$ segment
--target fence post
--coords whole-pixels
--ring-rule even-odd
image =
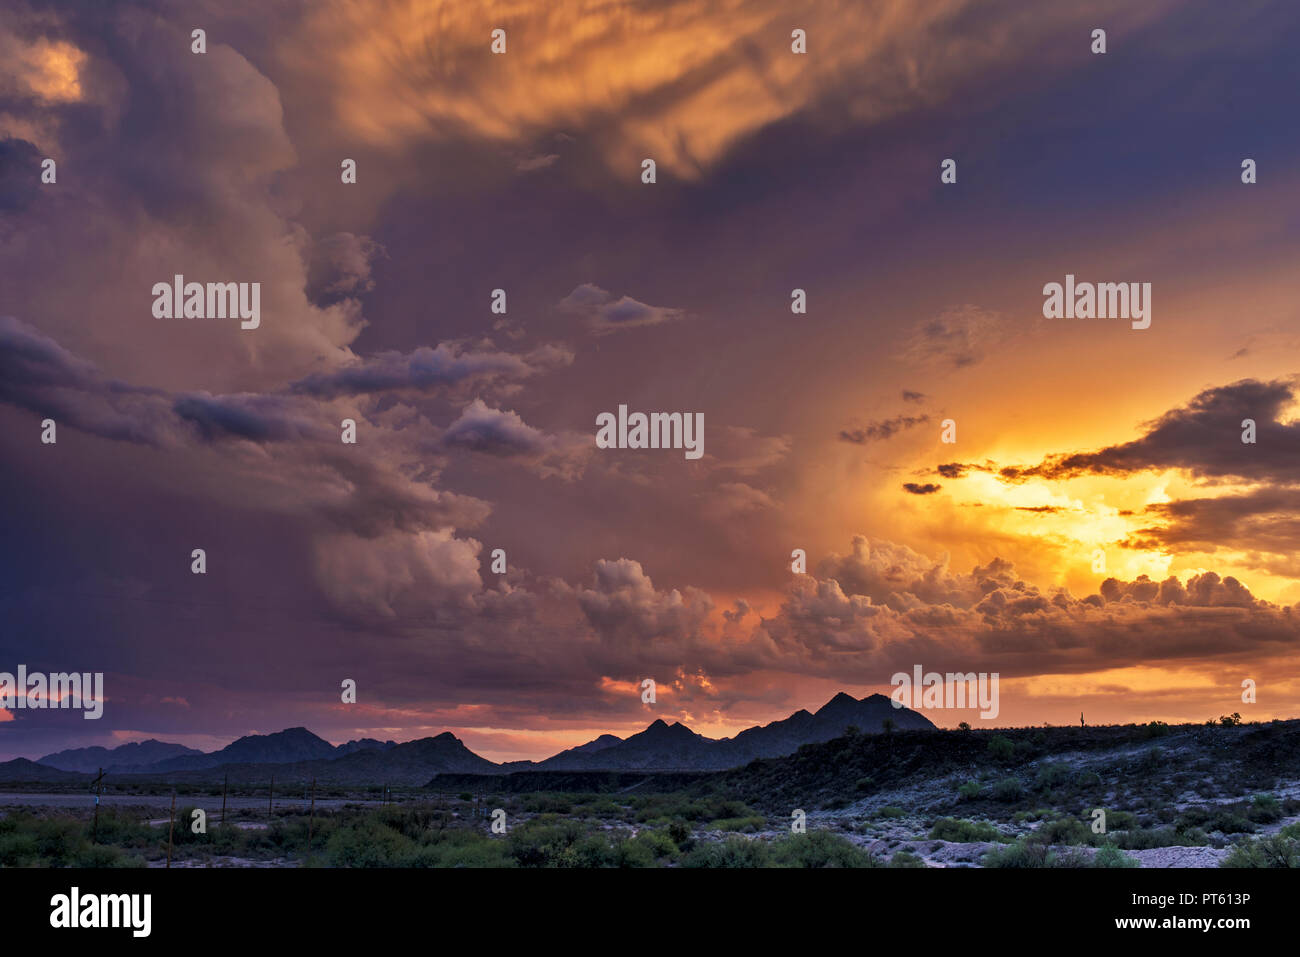
[[[102,784],[103,770],[101,766],[95,779],[96,795],[94,813],[94,818],[92,832],[92,843],[97,843],[97,824],[100,801],[100,797],[102,790]]]
[[[314,805],[316,785],[316,779],[313,777],[311,792],[311,805],[309,815],[309,831],[307,848],[309,854],[311,846],[314,824]]]
[[[170,862],[172,854],[174,818],[176,794],[174,789],[173,791],[169,819],[169,833],[166,868],[170,869]]]

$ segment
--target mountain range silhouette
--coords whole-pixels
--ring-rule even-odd
[[[153,739],[114,748],[91,747],[59,751],[33,762],[20,759],[0,764],[0,781],[65,780],[69,774],[94,774],[101,768],[114,775],[166,776],[171,780],[209,780],[227,777],[233,782],[265,780],[272,772],[281,781],[314,779],[337,784],[370,783],[423,784],[439,773],[492,774],[533,771],[710,771],[737,767],[756,759],[788,755],[803,745],[831,740],[855,728],[866,734],[884,733],[887,721],[896,730],[932,730],[936,726],[921,714],[906,708],[895,708],[890,698],[876,693],[858,700],[841,691],[815,712],[800,709],[787,718],[747,729],[730,738],[712,739],[699,734],[680,722],[657,721],[624,739],[609,733],[540,761],[492,762],[474,753],[451,732],[400,743],[366,738],[335,746],[301,726],[269,734],[245,736],[218,750],[208,753]]]

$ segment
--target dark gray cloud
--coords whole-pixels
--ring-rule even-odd
[[[476,398],[442,434],[441,442],[446,446],[457,447],[499,456],[535,455],[544,451],[547,445],[547,438],[544,433],[527,425],[514,411],[494,409]]]
[[[556,346],[543,346],[524,356],[496,350],[487,345],[477,348],[462,342],[444,342],[435,347],[420,347],[408,353],[388,351],[357,360],[330,372],[311,375],[292,384],[292,392],[324,398],[399,391],[428,392],[466,383],[486,383],[498,380],[516,381],[570,363],[573,354]]]
[[[490,407],[481,399],[476,398],[463,408],[459,417],[448,426],[435,445],[440,451],[463,450],[522,462],[543,477],[557,476],[570,481],[581,475],[595,447],[593,434],[569,432],[551,434],[527,424],[517,412]]]
[[[304,415],[302,405],[287,397],[244,394],[216,396],[205,393],[191,393],[177,396],[172,406],[177,416],[194,426],[199,435],[207,441],[230,437],[262,442],[324,437],[328,431],[322,422],[313,420]]]
[[[949,463],[939,465],[935,471],[942,477],[950,479],[957,479],[963,477],[967,471],[979,467],[960,463]]]
[[[607,291],[591,283],[586,283],[577,287],[557,305],[560,312],[583,317],[592,332],[599,334],[625,329],[655,325],[684,318],[685,313],[681,309],[649,305],[625,295],[616,299]]]
[[[1158,523],[1139,529],[1119,544],[1125,547],[1179,553],[1213,553],[1222,549],[1247,555],[1250,563],[1282,575],[1293,576],[1300,573],[1300,510],[1300,490],[1293,488],[1260,488],[1245,493],[1206,498],[1191,498],[1148,505],[1140,513]]]
[[[103,376],[93,364],[72,354],[49,337],[13,317],[0,317],[0,401],[86,432],[108,438],[157,446],[165,441],[169,416],[166,409],[166,395],[160,390],[132,386]]]
[[[903,489],[911,494],[918,495],[926,495],[935,493],[941,489],[940,485],[933,483],[927,483],[921,484],[909,482],[902,485]]]
[[[0,139],[0,212],[11,213],[26,209],[33,201],[40,186],[40,163],[43,158],[35,145],[24,140],[15,138]]]
[[[1146,426],[1146,433],[1136,440],[1095,451],[1053,455],[1034,467],[1003,467],[998,474],[1008,481],[1021,481],[1032,478],[1064,479],[1086,474],[1116,475],[1139,471],[1178,469],[1205,480],[1239,479],[1288,485],[1300,482],[1300,421],[1283,422],[1283,413],[1295,404],[1294,380],[1263,381],[1248,379],[1202,391],[1185,406],[1171,410]],[[1253,420],[1256,427],[1256,443],[1243,443],[1243,420]]]
[[[386,254],[383,247],[371,238],[341,231],[312,244],[307,279],[307,291],[310,301],[319,304],[326,304],[369,292],[374,288],[372,263]]]
[[[971,304],[965,304],[923,321],[915,325],[903,343],[899,357],[905,361],[924,365],[929,364],[958,369],[976,364],[1011,333],[1009,325],[999,314]]]
[[[870,423],[863,428],[848,430],[841,430],[838,437],[842,441],[860,444],[887,440],[902,432],[931,421],[928,415],[912,416],[901,415],[895,417]]]

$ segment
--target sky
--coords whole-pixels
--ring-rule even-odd
[[[1286,2],[841,2],[737,0],[50,2],[15,0],[0,13],[0,672],[103,672],[106,704],[97,722],[75,709],[0,709],[0,759],[157,738],[211,750],[241,735],[304,725],[329,740],[416,738],[449,730],[490,760],[537,759],[607,732],[626,735],[661,717],[715,738],[821,705],[837,692],[889,694],[896,671],[998,673],[1001,726],[1163,721],[1300,717],[1300,312],[1295,295],[1300,233],[1300,8]],[[1150,284],[1148,329],[1119,318],[1044,318],[1044,286],[1066,279]],[[597,417],[619,409],[704,415],[703,452],[597,447]],[[260,320],[156,317],[153,286],[185,281],[260,283]],[[945,728],[979,714],[936,709],[926,715]]]

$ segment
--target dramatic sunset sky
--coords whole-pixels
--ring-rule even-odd
[[[11,0],[0,24],[0,671],[105,671],[105,717],[87,722],[78,711],[0,710],[0,759],[154,737],[212,749],[240,735],[302,725],[335,742],[365,736],[403,740],[449,730],[490,759],[540,758],[608,731],[625,736],[661,716],[715,737],[821,705],[837,691],[886,693],[896,670],[999,672],[1002,725],[1204,720],[1237,710],[1248,720],[1300,716],[1300,10],[1293,2],[830,0],[457,0],[128,2]],[[596,448],[596,416],[623,403],[634,411],[703,412],[705,454]],[[151,287],[179,273],[193,281],[261,282],[261,321],[153,318]],[[1152,283],[1151,323],[1042,318],[1044,284],[1079,280]],[[971,712],[930,712],[941,727],[976,719]],[[658,704],[641,704],[638,682],[658,681]],[[192,549],[206,549],[208,574],[190,574]],[[358,421],[357,445],[340,443],[342,419]],[[343,679],[358,681],[358,704],[340,703]],[[1258,443],[1241,443],[1241,419],[1257,420]],[[793,288],[807,290],[808,314],[790,312]],[[42,419],[57,421],[57,445],[40,443]],[[207,54],[191,54],[192,29],[207,30]],[[508,574],[491,573],[492,549],[506,549]],[[939,182],[944,158],[958,161],[956,184]],[[507,53],[490,52],[492,29],[507,30]],[[357,160],[358,183],[339,182],[345,158]],[[807,30],[808,53],[790,52],[794,28]],[[1107,53],[1090,53],[1093,29],[1107,30]],[[1258,183],[1242,184],[1242,159],[1257,161]],[[489,310],[495,288],[507,290],[507,315]],[[791,572],[794,548],[807,550],[807,575]],[[657,183],[641,183],[642,159],[657,161]],[[57,161],[57,183],[40,183],[44,158]],[[957,442],[940,443],[942,420],[956,420]],[[1258,682],[1258,703],[1240,701],[1245,678]]]

